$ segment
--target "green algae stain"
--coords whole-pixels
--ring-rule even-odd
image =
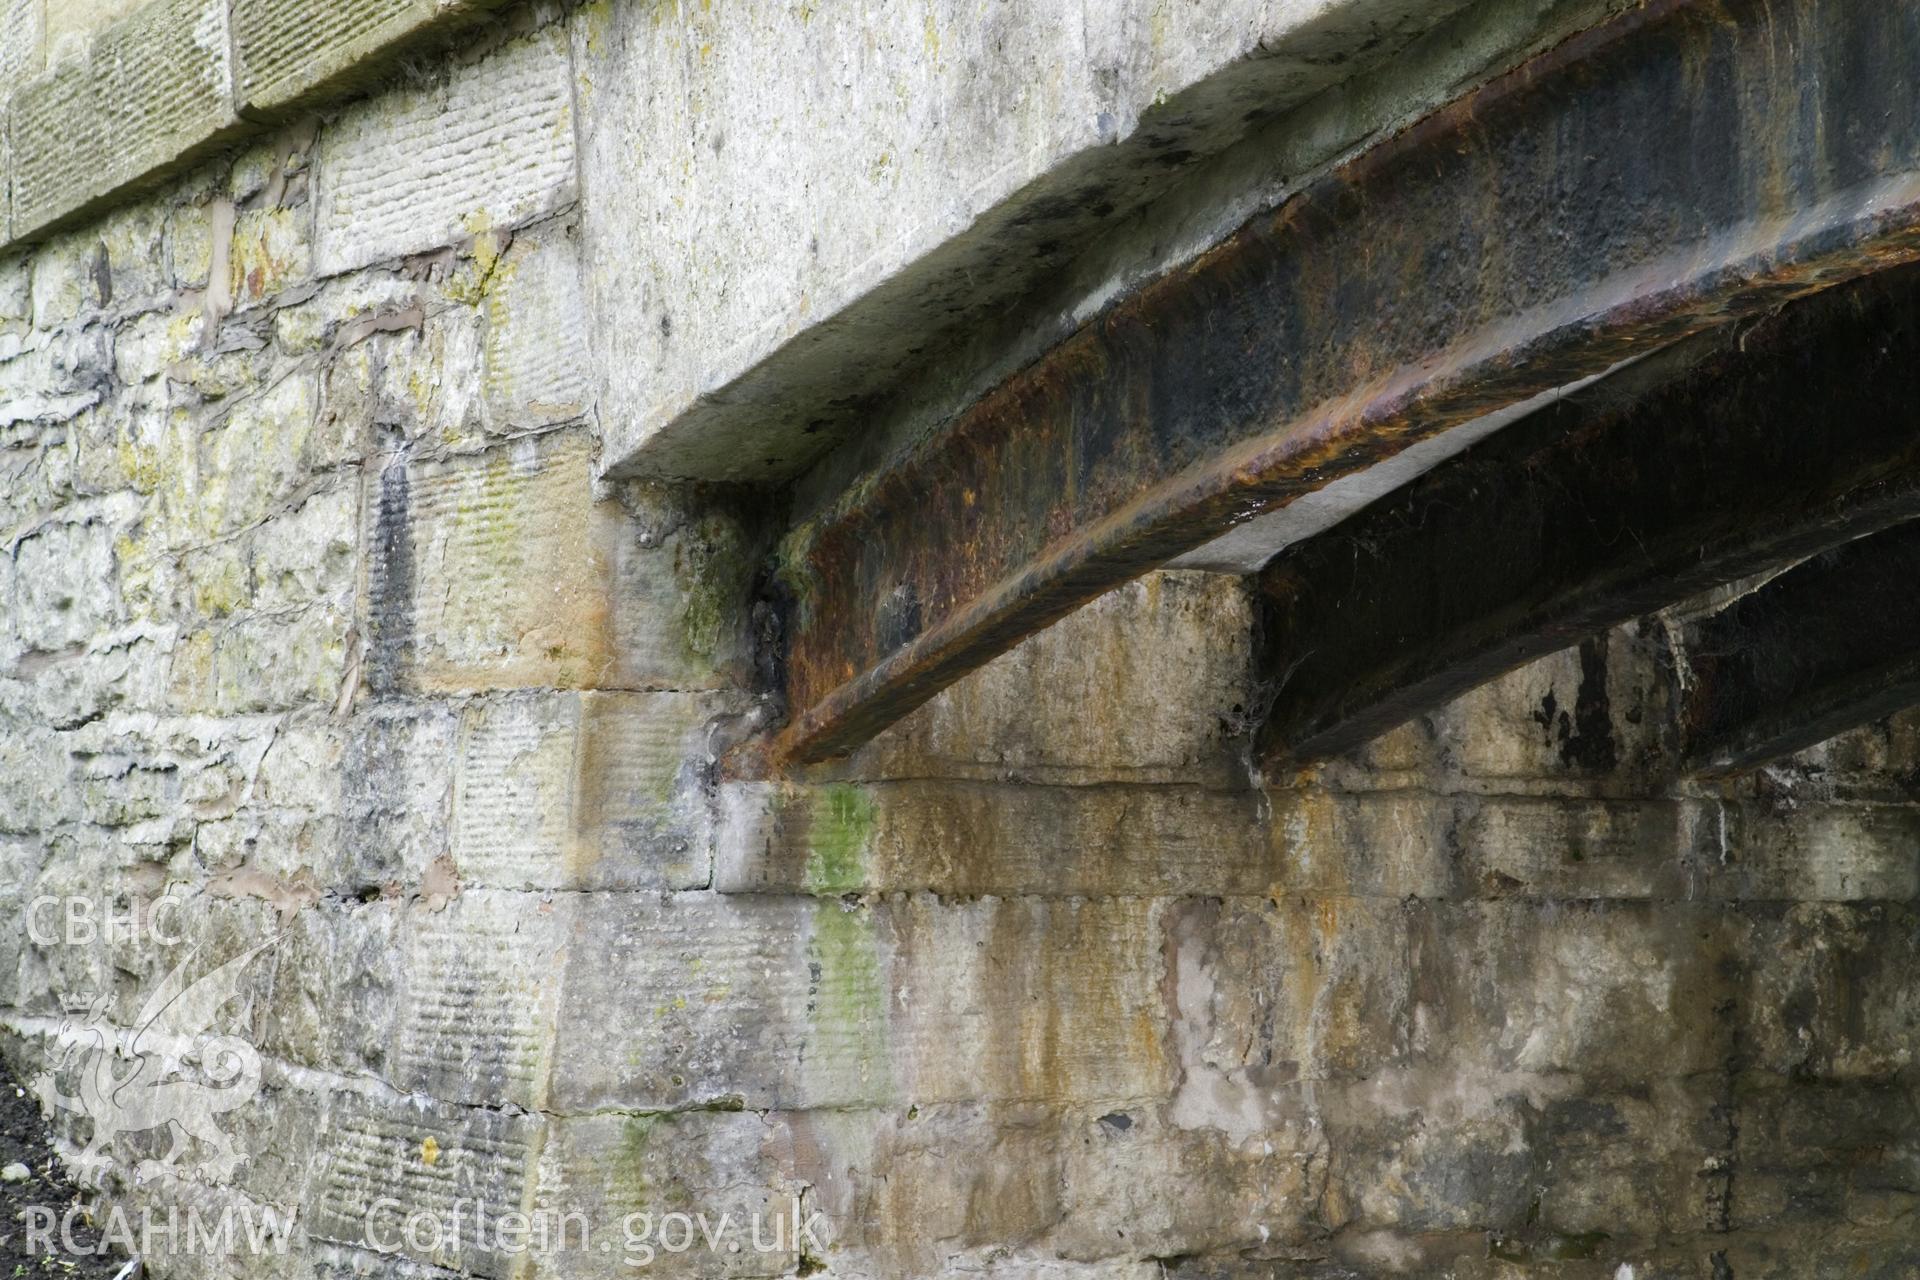
[[[682,617],[682,634],[688,657],[696,669],[711,664],[721,652],[732,622],[728,609],[734,602],[725,588],[715,584],[712,575],[700,575],[688,582]]]
[[[747,611],[747,593],[759,565],[736,527],[721,519],[702,520],[680,549],[676,575],[683,600],[680,638],[689,662],[699,671],[723,664],[741,643],[741,622]]]
[[[619,1153],[612,1172],[613,1189],[622,1205],[635,1212],[648,1207],[656,1192],[648,1155],[659,1117],[655,1115],[635,1115],[626,1117],[619,1138]]]
[[[808,859],[804,874],[805,889],[814,894],[835,895],[856,891],[863,887],[866,876],[865,860],[875,824],[875,805],[869,793],[849,784],[834,784],[820,789],[814,796],[809,817]]]
[[[815,1039],[814,1063],[836,1073],[852,1073],[857,1079],[861,1095],[882,1100],[892,1094],[887,1046],[887,997],[878,948],[869,911],[831,899],[816,903],[809,946],[809,1017]]]
[[[637,1168],[643,1164],[652,1132],[658,1122],[658,1116],[647,1114],[626,1116],[621,1138],[622,1157],[630,1165]]]

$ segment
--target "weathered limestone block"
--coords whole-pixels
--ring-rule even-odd
[[[745,686],[755,673],[756,586],[767,544],[766,511],[751,498],[700,496],[635,481],[614,491],[622,522],[614,577],[616,642],[633,685],[687,689]]]
[[[500,1254],[479,1237],[481,1212],[494,1221],[523,1209],[536,1172],[548,1124],[539,1117],[413,1101],[367,1100],[336,1094],[314,1146],[325,1155],[303,1213],[310,1235],[376,1253],[368,1246],[385,1244],[404,1258],[500,1280],[519,1274],[520,1260]],[[415,1233],[431,1247],[415,1249],[406,1239],[406,1217],[418,1213],[443,1230]]]
[[[22,526],[59,506],[59,496],[67,491],[71,459],[43,446],[0,448],[0,520],[5,520],[10,527]],[[38,437],[37,429],[29,433]]]
[[[743,677],[748,662],[745,601],[752,584],[750,545],[741,524],[721,511],[692,512],[675,500],[596,499],[591,472],[592,442],[577,432],[517,440],[482,454],[431,462],[392,458],[368,477],[366,503],[368,674],[373,690],[430,692],[527,686],[711,688]]]
[[[84,56],[66,60],[47,76],[24,87],[12,99],[14,151],[13,235],[32,233],[131,182],[175,164],[222,138],[237,125],[231,94],[230,41],[225,0],[153,0],[85,34]]]
[[[0,711],[15,724],[46,725],[62,728],[84,725],[121,710],[154,711],[164,707],[166,700],[167,658],[172,637],[131,629],[96,639],[82,651],[68,650],[55,654],[23,655],[9,678],[0,678]]]
[[[555,1106],[656,1110],[737,1099],[750,1107],[804,1107],[913,1100],[1128,1098],[1159,1092],[1167,1084],[1155,905],[1138,898],[1057,902],[986,899],[962,905],[901,896],[862,907],[827,901],[682,895],[657,898],[588,895],[578,900],[557,1053],[569,1068],[555,1083]],[[630,1018],[609,1024],[606,1010],[629,1009]]]
[[[1708,878],[1709,870],[1696,865],[1694,838],[1704,815],[1670,801],[1607,801],[1560,797],[1490,796],[1459,801],[1460,820],[1448,833],[1463,865],[1459,896],[1519,896],[1559,898],[1681,898]]]
[[[0,84],[16,85],[41,72],[44,54],[43,42],[45,25],[42,0],[6,0],[4,8],[0,8]]]
[[[14,593],[8,621],[23,645],[31,651],[54,652],[78,645],[112,626],[117,619],[115,584],[114,528],[103,522],[88,521],[53,524],[20,542],[15,554]]]
[[[1031,176],[1055,127],[1093,141],[1102,108],[1073,48],[1080,38],[1080,18],[1026,22],[1011,12],[993,21],[890,3],[864,15],[859,23],[809,23],[801,13],[763,4],[732,15],[676,13],[661,23],[616,4],[588,8],[577,23],[592,170],[606,182],[605,205],[595,213],[595,246],[624,240],[627,251],[593,253],[603,305],[628,313],[629,324],[602,327],[615,386],[614,415],[637,437],[700,392],[719,386],[779,339],[836,310],[900,257],[901,209],[913,208],[931,227],[912,227],[918,243],[945,237],[985,203]],[[870,97],[853,91],[856,82],[873,75],[898,76],[895,91]],[[793,59],[830,72],[796,79],[781,72]],[[670,222],[647,211],[688,209]],[[635,214],[648,233],[627,233]]]
[[[503,7],[503,0],[294,0],[233,0],[236,66],[235,103],[247,118],[277,119],[303,106],[358,89],[379,85],[398,57],[425,44],[420,38],[437,32],[455,32],[491,10]]]
[[[1909,1121],[1917,1094],[1911,1079],[1899,1082],[1785,1080],[1758,1075],[1741,1081],[1737,1133],[1727,1159],[1731,1169],[1731,1226],[1823,1235],[1835,1222],[1908,1231],[1920,1199],[1911,1174],[1920,1158],[1920,1145]]]
[[[32,304],[31,319],[33,328],[49,330],[81,315],[86,310],[107,305],[100,291],[99,255],[100,242],[97,233],[90,228],[55,236],[36,248],[28,260]],[[86,122],[76,122],[76,128],[85,129]]]
[[[84,1008],[101,997],[113,998],[117,979],[110,954],[104,946],[63,946],[45,947],[35,944],[23,927],[17,969],[20,1000],[9,1008],[8,1017],[58,1021],[72,1012],[68,1005]],[[73,840],[49,840],[48,858],[38,877],[27,885],[26,901],[45,896],[58,897],[89,888],[56,865],[59,860],[75,852]]]
[[[1314,1119],[1305,1113],[1250,1142],[1237,1144],[1220,1131],[1183,1129],[1167,1123],[1153,1104],[1099,1112],[1066,1112],[1030,1104],[1017,1106],[932,1106],[891,1113],[817,1111],[784,1116],[818,1207],[837,1227],[840,1244],[828,1255],[834,1274],[865,1276],[954,1274],[1075,1275],[1083,1264],[1126,1272],[1126,1258],[1168,1257],[1211,1250],[1280,1248],[1307,1236],[1325,1178],[1327,1153]]]
[[[56,738],[62,758],[69,765],[67,786],[85,821],[102,828],[132,827],[147,822],[221,816],[254,768],[272,733],[262,724],[227,724],[216,741],[196,737],[191,727],[135,714],[76,727]]]
[[[1014,1107],[937,1106],[890,1113],[817,1111],[785,1115],[800,1175],[812,1185],[808,1201],[832,1226],[834,1240],[825,1257],[834,1276],[1110,1277],[1136,1275],[1135,1259],[1180,1252],[1170,1239],[1205,1240],[1224,1217],[1245,1211],[1244,1235],[1258,1242],[1257,1206],[1272,1207],[1284,1174],[1269,1180],[1262,1156],[1210,1164],[1197,1154],[1210,1145],[1204,1136],[1119,1129],[1131,1118],[1115,1111],[1102,1120],[1029,1104]],[[1183,1227],[1164,1229],[1172,1218],[1184,1219]]]
[[[310,712],[302,715],[272,718],[254,723],[258,738],[251,767],[243,771],[244,783],[234,801],[239,807],[286,811],[319,818],[330,817],[341,810],[337,799],[347,782],[342,776],[347,752],[352,749],[352,733],[374,717],[357,715],[351,725],[341,725],[334,717]],[[319,873],[310,863],[292,863],[272,869],[290,874],[305,865]]]
[[[359,531],[359,485],[331,479],[320,493],[296,493],[292,509],[279,511],[237,535],[180,553],[172,615],[189,624],[203,618],[220,618],[248,610],[291,612],[320,601],[348,606],[353,602]],[[140,553],[152,554],[150,547],[139,546]]]
[[[431,21],[437,10],[432,0],[362,0],[356,3],[317,3],[313,0],[233,0],[232,9],[236,61],[235,104],[243,111],[269,112],[282,109],[350,71],[359,62],[388,43],[415,32]]]
[[[36,443],[28,446],[0,449],[0,478],[6,482],[0,493],[0,519],[6,519],[10,528],[23,528],[59,508],[64,500],[74,494],[72,458],[67,452],[37,442],[39,430],[35,428],[22,433],[36,437]]]
[[[15,336],[26,331],[32,319],[31,277],[33,258],[16,251],[0,253],[0,334]]]
[[[1525,1086],[1497,1076],[1468,1079],[1412,1077],[1396,1070],[1375,1081],[1365,1102],[1340,1104],[1330,1098],[1326,1120],[1329,1144],[1337,1154],[1324,1209],[1330,1224],[1354,1232],[1392,1232],[1405,1248],[1426,1232],[1483,1230],[1491,1225],[1524,1223],[1534,1193],[1535,1161],[1527,1141],[1531,1107]]]
[[[167,370],[170,381],[203,401],[237,400],[269,391],[284,367],[248,320],[229,321],[218,328],[212,341]]]
[[[484,316],[485,395],[492,427],[497,431],[544,427],[584,417],[594,400],[594,381],[586,304],[578,246],[569,235],[540,239],[518,238],[494,264],[481,309]]]
[[[290,501],[315,468],[336,460],[327,455],[324,438],[316,434],[317,384],[311,373],[292,373],[261,394],[236,403],[223,424],[203,434],[198,443],[192,497],[190,536],[217,537],[258,523]]]
[[[587,470],[591,444],[580,436],[524,440],[481,457],[429,464],[393,459],[369,479],[366,516],[369,680],[376,693],[405,689],[428,691],[521,684],[590,685],[606,682],[620,661],[609,625],[614,526],[593,499]]]
[[[865,913],[827,923],[825,946],[812,946],[812,905],[778,900],[728,900],[699,895],[569,899],[580,964],[569,969],[559,1027],[559,1055],[569,1064],[565,1078],[554,1081],[553,1106],[570,1111],[604,1108],[667,1110],[737,1100],[754,1107],[809,1104],[821,1098],[854,1099],[893,1088],[883,1035],[887,1011],[877,939]],[[626,1016],[609,1022],[609,1008],[623,1008]]]
[[[250,598],[255,608],[283,611],[353,590],[358,558],[358,495],[352,483],[338,483],[311,495],[286,512],[269,518],[245,538],[250,552]]]
[[[421,282],[402,273],[368,271],[321,281],[309,296],[303,289],[295,300],[283,299],[272,315],[275,340],[283,353],[291,356],[328,350],[330,367],[336,367],[383,333],[416,331],[426,291]],[[328,400],[336,395],[339,385],[329,383]]]
[[[316,269],[327,276],[378,261],[445,245],[494,229],[507,229],[572,201],[576,191],[571,73],[565,35],[549,28],[512,43],[479,62],[454,69],[444,85],[383,96],[353,110],[323,135],[318,163]]]
[[[230,715],[335,705],[350,671],[352,614],[336,603],[324,601],[285,614],[254,614],[184,634],[173,651],[168,672],[170,704],[179,712]]]
[[[76,330],[32,334],[23,342],[0,345],[0,430],[20,424],[57,424],[71,420],[85,410],[99,404],[106,393],[113,366],[110,337],[104,327],[90,326]]]
[[[405,954],[399,970],[405,977],[389,1077],[400,1089],[473,1105],[545,1108],[552,1091],[555,1044],[572,913],[566,906],[521,895],[465,892],[439,911],[430,900],[417,905],[403,920]]]
[[[1412,1048],[1420,1057],[1465,1073],[1575,1073],[1588,1082],[1634,1081],[1715,1071],[1726,1063],[1735,1029],[1727,1011],[1738,991],[1735,962],[1743,953],[1744,929],[1724,908],[1710,904],[1607,902],[1534,902],[1518,900],[1419,905],[1408,913]]]
[[[1219,787],[1246,785],[1240,740],[1250,662],[1251,613],[1243,582],[1223,575],[1163,571],[1117,589],[951,686],[835,770],[841,777],[866,778],[942,776],[1072,782],[1098,781],[1193,782]]]
[[[228,296],[240,311],[276,296],[290,284],[309,278],[312,268],[312,209],[309,204],[294,208],[274,206],[246,210],[236,217],[228,250]]]
[[[131,746],[118,751],[90,749],[65,738],[60,744],[69,767],[67,780],[79,819],[97,828],[134,828],[150,822],[172,823],[185,798],[185,782],[175,762],[143,743],[144,750]]]
[[[710,722],[729,705],[718,695],[684,694],[567,693],[475,701],[463,715],[452,829],[453,861],[464,886],[492,888],[577,890],[705,887],[711,876],[709,817],[703,786]]]
[[[47,855],[46,841],[40,836],[0,835],[0,915],[9,920],[24,921]],[[26,1009],[43,997],[28,980],[26,957],[28,938],[26,928],[13,928],[0,933],[0,1007]]]
[[[1065,1149],[1062,1221],[1045,1236],[1050,1251],[1092,1262],[1116,1256],[1161,1257],[1244,1250],[1271,1250],[1318,1235],[1319,1206],[1328,1180],[1329,1145],[1310,1092],[1289,1088],[1287,1111],[1250,1139],[1207,1125],[1188,1129],[1150,1107],[1079,1117],[1057,1140]]]
[[[944,1265],[989,1270],[1000,1254],[1033,1249],[1063,1217],[1067,1129],[1057,1111],[1037,1103],[1008,1106],[926,1106],[904,1111],[807,1111],[782,1115],[797,1175],[811,1186],[808,1204],[833,1225],[835,1238],[827,1256],[834,1275],[935,1275]]]
[[[435,1073],[457,1087],[476,1044],[499,1044],[499,1035],[487,1040],[483,1027],[447,1027],[436,1015],[436,990],[443,990],[454,967],[491,963],[478,937],[458,928],[464,918],[436,915],[402,893],[363,900],[325,900],[292,914],[275,952],[275,985],[259,1027],[259,1050],[277,1061],[342,1077],[366,1077],[400,1089],[399,1080],[421,1080]],[[422,955],[415,939],[423,932],[441,948],[428,973],[414,973]],[[504,1085],[491,1105],[510,1101]],[[492,992],[495,1003],[506,999],[502,992]]]
[[[1455,832],[1462,818],[1458,800],[1417,789],[1353,795],[1315,788],[1269,789],[1264,793],[1267,819],[1274,831],[1276,872],[1265,893],[1337,898],[1358,897],[1445,897],[1455,895],[1464,859]]]
[[[1616,1092],[1595,1089],[1534,1098],[1523,1138],[1532,1158],[1532,1200],[1525,1214],[1546,1231],[1570,1240],[1632,1233],[1650,1235],[1717,1230],[1722,1224],[1725,1180],[1715,1176],[1727,1163],[1730,1133],[1724,1094],[1717,1080],[1657,1080]],[[1467,1181],[1456,1176],[1448,1180],[1457,1188]],[[1444,1111],[1428,1118],[1444,1120]]]
[[[93,230],[97,237],[96,257],[93,266],[96,287],[100,293],[103,307],[109,305],[122,315],[147,306],[165,306],[170,300],[171,283],[166,271],[163,245],[166,223],[166,206],[159,200],[149,199],[107,212]]]
[[[168,546],[192,539],[182,522],[219,518],[191,505],[196,485],[169,473],[169,490],[149,506],[152,515],[115,541],[125,611],[146,626],[178,627],[187,633],[175,652],[174,694],[186,707],[257,707],[336,695],[351,645],[349,630],[358,576],[359,492],[353,477],[308,478],[301,456],[312,439],[299,422],[278,423],[272,415],[247,415],[247,425],[228,425],[207,449],[214,456],[245,445],[234,433],[258,428],[261,451],[281,444],[279,459],[260,453],[224,487],[214,486],[232,514],[264,513],[232,535],[171,552]],[[252,692],[232,682],[275,651],[297,651],[322,665],[271,671],[269,685]],[[182,462],[191,419],[171,414],[152,453],[156,466]],[[122,440],[114,451],[124,457],[142,446]]]
[[[123,17],[138,7],[142,0],[69,0],[65,3],[48,6],[51,11],[45,17],[46,39],[49,56],[58,59],[83,54],[90,38],[94,33]]]
[[[1111,788],[935,781],[868,783],[722,783],[718,803],[716,887],[725,892],[801,892],[823,894],[927,890],[950,894],[1008,893],[1087,894],[1264,893],[1284,874],[1259,792],[1220,792],[1185,786]]]
[[[1223,792],[1185,786],[1081,787],[920,780],[870,783],[722,783],[718,795],[717,887],[726,892],[837,893],[926,889],[943,893],[1309,895],[1445,898],[1491,895],[1542,898],[1654,898],[1704,894],[1752,897],[1754,876],[1729,873],[1713,847],[1717,809],[1665,800],[1611,801],[1502,795],[1440,794],[1420,788],[1347,794],[1318,786]],[[1774,876],[1793,876],[1808,856],[1800,843],[1832,827],[1849,835],[1821,847],[1845,848],[1878,870],[1872,884],[1891,887],[1908,868],[1901,853],[1906,810],[1861,810],[1858,818],[1822,808],[1790,822],[1753,820],[1772,831]],[[1767,878],[1760,887],[1784,895],[1780,881]]]
[[[329,361],[325,376],[325,397],[329,413],[343,432],[359,440],[416,439],[446,448],[469,448],[485,442],[477,430],[481,358],[476,316],[464,305],[426,312],[430,297],[400,276],[375,276],[394,291],[383,301],[369,289],[364,304],[341,286],[361,277],[335,277],[312,303],[277,313],[275,322],[283,343],[315,345],[331,340],[344,347]]]
[[[919,895],[888,899],[873,911],[872,932],[891,943],[890,963],[878,992],[890,999],[888,1040],[901,1067],[896,1076],[902,1096],[932,1100],[1049,1098],[1069,1101],[1135,1097],[1163,1092],[1169,1083],[1158,903],[1147,899],[986,899],[959,905]],[[851,928],[853,914],[826,902],[814,911],[814,947],[823,957],[841,949],[855,955],[862,940]]]
[[[1275,900],[1184,900],[1167,911],[1165,966],[1174,1006],[1173,1038],[1182,1076],[1168,1116],[1176,1126],[1218,1128],[1239,1142],[1292,1118],[1294,1103],[1281,1087],[1294,1083],[1370,1075],[1409,1058],[1418,975],[1409,971],[1409,909],[1392,900],[1287,898]]]
[[[545,1105],[552,1062],[554,1017],[564,963],[563,910],[510,897],[464,894],[444,903],[401,894],[365,902],[326,901],[297,913],[278,952],[277,975],[259,1046],[276,1059],[346,1077],[367,1077],[399,1091],[472,1107],[537,1109]]]
[[[1920,1060],[1920,992],[1904,977],[1920,959],[1920,919],[1910,903],[1805,903],[1748,909],[1752,932],[1746,957],[1749,991],[1738,1012],[1742,1058],[1757,1068],[1793,1079],[1877,1080],[1912,1073]]]
[[[1912,855],[1920,839],[1920,809],[1904,805],[1830,803],[1778,811],[1758,803],[1720,804],[1700,814],[1695,825],[1703,881],[1709,892],[1748,898],[1820,901],[1913,900],[1920,892],[1920,865]]]
[[[156,1197],[163,1203],[206,1203],[199,1198],[235,1193],[255,1205],[267,1204],[294,1222],[294,1255],[308,1244],[297,1218],[310,1187],[317,1155],[315,1139],[325,1122],[329,1098],[297,1073],[269,1057],[262,1062],[261,1092],[251,1105],[227,1114],[227,1123],[246,1158],[229,1187],[209,1187],[205,1182],[176,1174],[169,1176]],[[244,1246],[233,1263],[237,1275],[256,1275],[287,1264],[278,1256],[247,1258]],[[174,1262],[179,1269],[194,1265],[191,1258]],[[219,1200],[214,1200],[217,1221]]]
[[[344,904],[329,903],[299,911],[287,921],[285,938],[274,949],[273,988],[258,1024],[258,1048],[275,1061],[336,1074],[390,1080],[398,1065],[397,1029],[409,977],[407,940],[417,919],[406,905],[392,900]]]
[[[165,250],[161,264],[172,286],[181,290],[205,289],[210,283],[217,237],[229,226],[230,208],[220,201],[210,198],[191,199],[168,210],[163,238]]]
[[[1577,1079],[1414,1068],[1317,1091],[1333,1160],[1327,1193],[1319,1202],[1327,1225],[1351,1243],[1368,1238],[1404,1254],[1395,1268],[1389,1256],[1370,1259],[1383,1267],[1358,1274],[1399,1274],[1409,1267],[1428,1232],[1479,1232],[1482,1258],[1491,1233],[1497,1256],[1514,1261],[1631,1256],[1632,1245],[1596,1254],[1596,1246],[1622,1236],[1676,1236],[1724,1227],[1724,1179],[1714,1175],[1729,1164],[1732,1136],[1720,1083],[1710,1079],[1653,1080],[1610,1091]]]
[[[342,819],[339,875],[321,875],[326,883],[343,883],[360,894],[419,884],[436,861],[448,857],[459,716],[453,708],[432,702],[375,703],[358,711],[347,730],[342,768],[320,775],[337,785]]]
[[[106,150],[105,118],[97,97],[106,86],[97,83],[85,59],[66,61],[35,80],[20,83],[7,101],[11,202],[10,236],[21,236],[34,231],[99,191],[98,175],[91,171]]]
[[[95,906],[94,929],[70,934],[53,916],[42,917],[41,929],[52,928],[54,940],[50,946],[33,939],[33,960],[42,967],[34,976],[44,984],[46,1013],[56,1018],[77,1008],[83,1017],[100,1017],[118,1028],[137,1029],[149,1000],[177,970],[188,984],[273,938],[279,916],[262,902],[205,895],[180,895],[179,908],[167,924],[179,932],[163,940],[154,929],[108,931],[103,926],[108,906],[125,916],[138,903],[151,904],[159,895],[148,887],[162,879],[130,856],[122,844],[100,841],[90,848],[78,842],[53,850],[36,894],[60,899],[83,898]],[[251,1039],[272,987],[269,963],[256,963],[239,975],[234,1000],[214,1022],[219,1029]],[[68,864],[89,864],[91,877],[68,875]]]
[[[312,867],[324,861],[327,850],[339,841],[337,820],[294,811],[243,808],[230,815],[200,819],[192,834],[194,853],[220,872],[210,882],[215,893],[257,893],[290,912],[323,892]],[[217,800],[207,804],[208,808],[225,807]]]
[[[113,355],[115,376],[121,383],[130,385],[156,380],[173,365],[187,358],[205,338],[205,312],[197,309],[174,312],[156,311],[140,314],[128,320],[115,335]]]
[[[801,1203],[804,1184],[791,1174],[793,1142],[786,1131],[790,1123],[745,1113],[687,1112],[650,1115],[597,1115],[554,1120],[541,1156],[532,1212],[550,1218],[574,1213],[592,1228],[590,1247],[529,1251],[526,1275],[544,1280],[590,1280],[638,1274],[699,1278],[785,1276],[801,1261],[800,1235],[793,1227],[794,1206]],[[799,1213],[803,1220],[815,1210],[810,1198]]]
[[[549,888],[568,877],[563,873],[599,852],[576,849],[576,844],[592,842],[592,834],[577,831],[574,800],[578,765],[581,710],[579,695],[535,695],[477,702],[465,709],[460,730],[455,795],[455,824],[451,840],[454,864],[461,874],[463,888]]]

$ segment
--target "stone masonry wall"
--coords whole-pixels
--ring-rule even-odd
[[[1539,662],[1318,772],[1273,780],[1248,775],[1252,613],[1239,579],[1163,572],[1115,593],[954,687],[848,763],[782,784],[721,780],[718,756],[757,723],[754,578],[773,531],[764,497],[596,477],[602,411],[588,304],[601,263],[582,249],[575,56],[604,14],[520,9],[430,73],[322,117],[301,118],[0,266],[0,913],[0,1045],[16,1071],[71,1095],[101,1062],[95,1028],[131,1037],[170,972],[198,977],[263,945],[216,1022],[259,1056],[260,1094],[218,1120],[244,1153],[229,1169],[133,1125],[108,1148],[99,1208],[275,1208],[294,1222],[288,1257],[246,1248],[149,1258],[155,1276],[997,1276],[1037,1280],[1380,1277],[1765,1278],[1920,1275],[1920,860],[1920,719],[1900,718],[1720,789],[1672,782],[1670,700],[1686,669],[1657,619]],[[655,1251],[640,1270],[621,1230],[634,1214],[794,1220],[825,1226]],[[36,900],[82,900],[178,928],[40,941],[27,918]],[[486,1215],[578,1213],[596,1244],[515,1254],[475,1225]],[[398,1238],[405,1212],[463,1224],[435,1245]],[[54,1109],[76,1157],[99,1132],[95,1119]]]

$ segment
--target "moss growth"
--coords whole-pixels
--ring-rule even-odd
[[[866,910],[850,909],[837,899],[817,903],[809,946],[809,965],[812,976],[808,1012],[820,1049],[820,1059],[855,1072],[867,1090],[885,1095],[890,1089],[871,1090],[873,1085],[890,1081],[886,1039],[887,995],[870,918]]]
[[[717,589],[704,574],[690,581],[682,617],[682,635],[687,655],[697,667],[711,662],[719,647],[727,625],[727,616],[724,610],[724,591]]]
[[[756,566],[738,529],[726,520],[711,518],[701,521],[678,563],[685,567],[677,574],[684,601],[681,620],[681,642],[694,669],[708,668],[729,657],[747,612],[744,587],[752,581]]]
[[[619,1156],[613,1181],[615,1189],[630,1210],[637,1211],[648,1206],[654,1191],[647,1161],[653,1131],[660,1118],[654,1115],[633,1115],[625,1119],[620,1135]]]
[[[875,825],[875,806],[870,796],[862,789],[848,784],[836,784],[820,789],[813,800],[809,826],[809,851],[803,880],[809,893],[836,895],[864,888],[866,855]]]

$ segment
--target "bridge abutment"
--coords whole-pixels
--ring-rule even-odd
[[[113,1120],[99,1209],[291,1214],[288,1254],[229,1240],[210,1257],[177,1240],[145,1259],[150,1275],[592,1277],[627,1274],[1124,1280],[1904,1275],[1915,1267],[1920,717],[1873,696],[1766,767],[1696,778],[1706,697],[1787,702],[1704,660],[1762,632],[1716,595],[1591,614],[1577,644],[1540,645],[1309,759],[1262,750],[1262,725],[1345,690],[1338,592],[1315,618],[1327,651],[1289,655],[1261,579],[1180,569],[1121,575],[1040,631],[994,630],[977,663],[843,755],[782,770],[744,771],[780,726],[795,608],[777,573],[804,525],[1025,361],[1362,145],[1617,8],[1351,0],[1323,5],[972,10],[597,4],[315,6],[234,4],[185,34],[217,73],[152,156],[93,164],[103,116],[8,114],[12,232],[0,273],[0,911],[0,1047],[21,1079],[54,1073],[57,1130],[76,1152]],[[195,1037],[213,1029],[257,1053],[258,1094],[212,1119],[244,1155],[231,1169],[129,1111],[90,1117],[76,1073],[143,1062],[204,1083]],[[16,0],[0,9],[9,103],[81,84],[174,2],[60,12]],[[1742,596],[1783,649],[1835,564],[1817,559]],[[153,1019],[154,998],[261,947],[198,1023]],[[1802,702],[1906,652],[1895,618],[1847,669],[1789,689]],[[742,470],[637,466],[648,438]],[[936,584],[886,601],[896,630],[947,604]],[[1774,439],[1823,383],[1811,376],[1774,396]],[[1006,497],[924,493],[922,522]],[[1897,489],[1872,456],[1850,473],[1867,501]],[[75,187],[62,197],[27,179],[52,151]],[[1382,536],[1377,582],[1423,578]]]

